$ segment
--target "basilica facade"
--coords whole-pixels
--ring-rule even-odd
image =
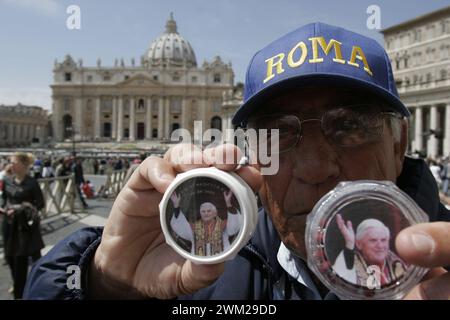
[[[54,70],[54,81],[51,86],[53,103],[52,110],[52,118],[53,140],[57,142],[75,138],[80,141],[119,141],[153,140],[168,141],[175,129],[184,128],[193,133],[194,121],[201,121],[203,130],[214,128],[224,130],[231,126],[231,117],[240,102],[228,103],[236,100],[231,97],[236,91],[234,87],[234,74],[231,63],[224,63],[218,55],[211,61],[198,65],[194,51],[190,43],[178,33],[176,22],[171,15],[166,24],[165,32],[153,41],[148,49],[137,63],[133,58],[128,64],[122,59],[116,59],[113,66],[104,66],[99,58],[95,66],[84,66],[81,59],[76,61],[68,54],[62,62],[55,61]]]

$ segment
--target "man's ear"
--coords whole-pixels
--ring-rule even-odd
[[[355,244],[357,249],[360,251],[361,251],[361,244],[359,240],[356,240]]]
[[[396,171],[396,175],[397,177],[401,174],[403,166],[403,163],[407,147],[408,139],[408,124],[406,119],[402,119],[401,121],[400,119],[400,137],[399,141],[394,141],[394,152]]]

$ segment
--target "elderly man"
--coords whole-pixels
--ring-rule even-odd
[[[336,219],[338,227],[345,241],[345,245],[344,249],[338,256],[333,266],[337,274],[351,283],[363,286],[374,286],[379,287],[391,284],[402,276],[406,269],[405,263],[393,252],[389,249],[390,237],[390,230],[380,221],[376,219],[367,219],[362,221],[358,226],[355,234],[351,221],[345,222],[341,215],[338,214]]]
[[[313,276],[305,262],[305,227],[307,215],[319,199],[341,181],[364,179],[393,181],[416,201],[429,216],[431,221],[450,219],[449,213],[439,201],[436,184],[424,161],[406,158],[408,110],[398,98],[389,60],[384,50],[376,41],[344,29],[320,23],[313,23],[302,27],[284,36],[257,52],[251,61],[247,71],[244,102],[232,119],[236,125],[249,128],[280,128],[279,169],[275,175],[260,176],[260,165],[239,167],[235,165],[216,163],[217,155],[240,152],[229,145],[184,154],[189,158],[180,157],[180,149],[192,147],[185,144],[176,146],[167,152],[163,158],[148,157],[134,173],[115,201],[105,228],[84,229],[62,241],[32,270],[25,297],[30,298],[134,298],[247,299],[328,299],[337,298]],[[158,204],[164,192],[178,173],[205,166],[213,166],[226,171],[236,171],[260,196],[263,205],[253,238],[232,261],[214,265],[197,265],[180,257],[164,242],[159,219]],[[449,223],[437,222],[413,226],[401,232],[396,239],[397,252],[405,262],[433,268],[424,281],[408,294],[406,298],[448,298],[450,294],[450,279],[443,266],[450,265]],[[68,265],[80,265],[83,278],[81,290],[69,290],[66,285]]]
[[[223,193],[225,202],[227,209],[227,218],[223,219],[218,216],[218,212],[216,206],[210,202],[204,202],[199,206],[200,216],[198,220],[192,223],[188,221],[187,217],[182,212],[180,206],[181,196],[175,192],[171,195],[171,199],[174,210],[170,221],[170,225],[173,231],[181,238],[191,243],[191,254],[203,256],[210,256],[222,253],[230,247],[230,237],[236,235],[240,229],[240,213],[237,209],[233,207],[231,202],[232,194],[231,189]]]

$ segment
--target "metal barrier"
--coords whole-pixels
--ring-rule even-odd
[[[44,218],[63,213],[74,213],[75,209],[75,201],[78,196],[75,189],[75,185],[74,175],[50,178],[37,179],[43,193],[45,201],[45,208],[41,212],[42,217]]]
[[[123,187],[125,185],[126,181],[125,180],[127,176],[127,169],[121,169],[123,170],[109,171],[107,173],[107,179],[105,184],[102,188],[97,194],[101,197],[116,197]]]
[[[45,199],[45,208],[41,211],[42,219],[63,213],[74,213],[76,209],[76,202],[79,196],[75,188],[75,182],[74,175],[58,177],[37,179]],[[106,182],[98,192],[98,197],[116,197],[125,184],[127,176],[127,169],[112,171],[108,171]]]

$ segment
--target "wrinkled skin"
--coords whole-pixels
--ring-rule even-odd
[[[306,257],[304,242],[304,234],[307,215],[320,198],[336,186],[339,182],[364,179],[395,181],[401,170],[406,143],[395,143],[389,127],[385,126],[382,137],[378,142],[352,148],[346,147],[338,147],[328,142],[322,134],[319,122],[304,123],[303,137],[294,149],[280,156],[280,169],[277,175],[269,176],[264,176],[263,189],[261,193],[264,204],[268,210],[283,242],[302,257]],[[269,101],[267,107],[263,110],[275,110],[299,115],[301,119],[319,118],[325,110],[336,105],[348,103],[350,94],[330,89],[324,95],[324,90],[307,89],[294,92]]]

